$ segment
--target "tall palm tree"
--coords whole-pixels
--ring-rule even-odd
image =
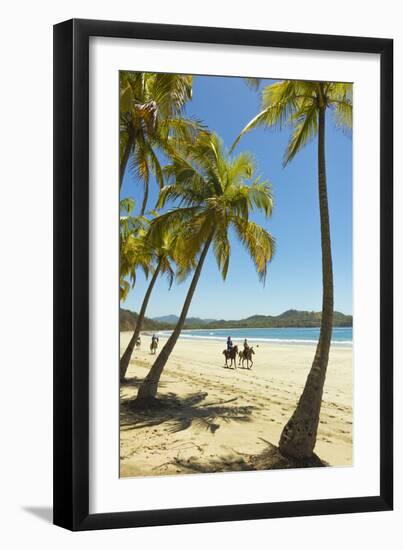
[[[321,234],[323,292],[322,297],[322,314],[320,334],[313,362],[296,409],[282,431],[279,443],[280,450],[283,454],[297,458],[304,458],[312,456],[316,442],[323,391],[328,362],[333,322],[333,275],[329,215],[327,192],[325,152],[325,121],[327,109],[332,111],[337,125],[344,128],[352,128],[352,85],[344,83],[295,81],[280,81],[265,87],[262,92],[262,110],[243,130],[234,144],[238,142],[242,135],[258,126],[271,126],[282,128],[285,124],[294,128],[284,156],[284,166],[301,150],[301,148],[317,135],[318,139],[318,188]]]
[[[197,121],[184,118],[182,115],[185,104],[192,98],[192,76],[185,75],[120,71],[120,189],[126,169],[130,167],[144,184],[144,193],[141,214],[144,214],[147,205],[150,176],[153,172],[160,187],[164,186],[162,170],[157,152],[169,152],[175,139],[191,139],[201,126]]]
[[[272,198],[270,186],[254,176],[254,162],[249,154],[243,153],[231,158],[225,150],[221,141],[217,136],[201,133],[194,142],[182,147],[181,154],[174,155],[171,163],[166,169],[167,176],[175,182],[165,187],[160,193],[158,207],[164,207],[168,201],[174,202],[177,207],[163,214],[151,223],[151,230],[157,233],[164,228],[180,223],[184,228],[185,239],[181,239],[177,244],[183,256],[198,258],[197,263],[177,325],[165,344],[151,369],[139,388],[137,400],[155,398],[161,374],[183,328],[188,312],[208,252],[212,244],[218,266],[225,280],[228,271],[230,255],[229,229],[233,228],[236,234],[249,253],[261,280],[265,280],[268,262],[271,260],[274,248],[273,238],[264,228],[249,219],[250,213],[255,210],[261,211],[268,218],[272,213]]]
[[[192,259],[181,257],[179,255],[179,248],[176,244],[178,239],[181,237],[180,228],[175,228],[174,232],[171,227],[170,230],[162,232],[158,236],[158,240],[147,232],[144,232],[138,236],[137,258],[147,258],[149,266],[153,265],[152,272],[152,276],[143,300],[142,305],[137,318],[135,328],[127,347],[120,360],[120,380],[123,381],[125,377],[135,345],[140,334],[150,297],[156,282],[159,275],[166,275],[169,282],[169,288],[171,288],[175,275],[175,262],[178,266],[177,271],[178,279],[182,280],[194,265]]]

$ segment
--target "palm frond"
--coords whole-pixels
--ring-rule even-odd
[[[327,95],[329,104],[332,108],[337,127],[342,129],[348,131],[352,128],[353,120],[353,85],[350,83],[340,83],[330,82],[328,88]]]
[[[267,121],[269,108],[268,109],[264,109],[257,114],[242,130],[233,143],[230,149],[230,153],[233,151],[243,136],[255,128],[261,126],[265,126]]]
[[[120,293],[119,291],[120,297],[120,301],[123,302],[124,302],[127,297],[128,294],[131,287],[127,280],[125,280],[122,276],[120,279]]]
[[[176,117],[170,117],[160,120],[158,124],[158,132],[161,139],[161,145],[169,151],[169,146],[174,147],[176,143],[178,145],[182,143],[184,144],[195,139],[200,132],[206,132],[206,127],[200,120],[179,116]]]
[[[249,88],[250,88],[255,91],[257,91],[260,85],[262,79],[260,78],[248,77],[244,77],[243,79]]]
[[[153,148],[150,143],[146,143],[144,146],[145,151],[147,155],[149,164],[158,184],[161,190],[164,186],[164,179],[163,170],[161,166],[160,162]]]
[[[351,129],[353,124],[353,109],[352,102],[346,100],[342,101],[333,102],[333,110],[336,126],[339,128],[347,130],[347,131]]]
[[[200,206],[193,206],[195,207],[180,208],[176,208],[162,214],[151,221],[149,230],[147,234],[148,238],[151,242],[158,243],[162,242],[165,233],[169,232],[173,233],[181,227],[187,225],[185,224],[200,213]],[[164,188],[164,190],[168,188]]]
[[[173,283],[175,278],[175,272],[171,264],[170,257],[170,252],[171,251],[167,250],[162,258],[161,263],[161,273],[167,277],[168,281],[169,289],[171,289]]]
[[[223,280],[225,280],[227,276],[229,265],[231,249],[230,244],[228,237],[227,231],[216,231],[214,238],[213,245],[214,252],[219,270],[222,276]]]
[[[244,180],[248,180],[252,177],[255,170],[256,163],[254,158],[252,154],[248,152],[244,151],[233,158],[228,162],[227,169],[227,184],[231,182],[231,184],[241,184]]]
[[[315,105],[312,105],[298,112],[293,132],[285,153],[283,162],[284,166],[293,159],[296,154],[316,135],[318,124],[318,111]]]
[[[267,275],[267,266],[273,256],[275,248],[275,242],[273,237],[261,226],[253,222],[234,218],[233,223],[238,237],[247,250],[254,264],[260,280],[264,283]]]
[[[271,185],[265,181],[261,181],[258,177],[251,185],[247,186],[247,196],[249,205],[252,210],[256,209],[264,212],[265,216],[267,217],[271,216],[273,207],[273,198]]]
[[[120,200],[119,207],[120,207],[120,211],[125,213],[130,214],[134,208],[135,204],[135,200],[131,197],[127,197],[125,198]]]

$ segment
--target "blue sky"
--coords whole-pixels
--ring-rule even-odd
[[[317,192],[317,141],[311,142],[283,169],[282,159],[289,137],[289,130],[280,131],[257,129],[245,136],[240,142],[235,152],[245,150],[251,151],[256,160],[258,174],[271,182],[274,198],[273,216],[267,222],[257,215],[252,218],[265,226],[276,239],[276,252],[270,265],[265,286],[260,283],[250,260],[240,244],[233,238],[231,242],[232,252],[227,281],[222,281],[212,251],[208,256],[189,311],[189,316],[225,319],[241,319],[255,314],[276,315],[288,309],[320,311],[322,290],[319,210]],[[332,116],[328,112],[326,122],[326,155],[335,291],[335,309],[346,314],[352,313],[352,138],[334,127]],[[260,93],[250,89],[241,78],[196,76],[193,85],[193,99],[187,104],[186,114],[197,118],[222,137],[228,148],[244,126],[259,111]],[[168,290],[168,283],[162,278],[157,283],[150,300],[147,316],[152,317],[169,314],[179,314],[191,279]],[[135,311],[139,310],[148,283],[140,273],[135,286],[122,306]],[[131,173],[125,173],[121,197],[132,196],[140,206],[142,186]],[[153,183],[149,203],[150,210],[154,205],[157,197],[157,186]]]

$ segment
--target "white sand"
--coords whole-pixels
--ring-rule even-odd
[[[121,387],[121,476],[164,475],[188,471],[180,465],[187,462],[203,465],[222,462],[228,465],[263,451],[269,443],[277,445],[282,428],[294,410],[310,368],[315,349],[314,345],[296,344],[259,343],[259,347],[255,346],[254,367],[250,369],[224,369],[223,342],[214,341],[179,339],[162,375],[158,396],[176,394],[178,398],[187,400],[185,406],[158,411],[149,415],[131,411],[127,401],[136,396],[139,381],[146,375],[155,358],[149,351],[150,336],[142,335],[142,349],[134,351],[127,374],[128,384]],[[352,347],[333,346],[331,350],[317,442],[315,451],[319,457],[334,466],[352,465]],[[121,353],[125,348],[131,333],[121,333]],[[165,340],[160,338],[160,350]]]

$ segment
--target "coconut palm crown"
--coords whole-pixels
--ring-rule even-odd
[[[158,152],[164,152],[169,154],[175,140],[192,139],[202,126],[199,122],[182,116],[185,103],[192,98],[192,76],[185,75],[120,71],[120,188],[127,166],[144,185],[144,193],[141,211],[143,215],[147,207],[150,177],[153,173],[159,186],[163,187],[163,175]]]
[[[249,215],[254,211],[261,211],[267,219],[271,215],[273,206],[272,190],[270,184],[255,176],[255,163],[253,158],[247,151],[231,158],[226,151],[220,138],[214,134],[200,134],[198,139],[191,144],[183,147],[179,154],[173,155],[171,164],[164,169],[168,179],[174,182],[161,190],[157,207],[163,208],[170,203],[175,203],[175,208],[159,216],[151,225],[151,232],[157,232],[167,226],[175,225],[180,222],[186,226],[186,239],[178,240],[178,246],[184,247],[182,254],[193,256],[198,254],[207,241],[211,241],[217,263],[223,279],[227,276],[229,266],[231,249],[228,229],[233,228],[237,236],[246,248],[256,268],[259,278],[264,282],[267,272],[267,266],[274,252],[274,239],[264,228],[251,220]]]
[[[288,127],[294,128],[284,155],[284,165],[291,161],[298,152],[318,134],[319,110],[331,109],[337,126],[343,129],[348,129],[352,127],[352,84],[332,82],[317,82],[285,80],[269,85],[262,90],[261,110],[243,129],[233,144],[232,150],[244,135],[257,127],[270,127],[281,129]]]

